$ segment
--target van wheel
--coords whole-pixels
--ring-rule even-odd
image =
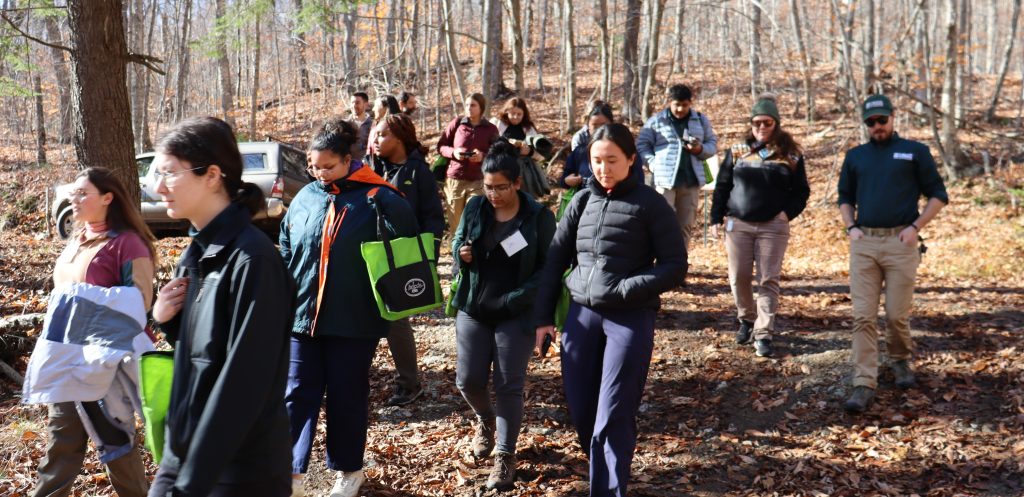
[[[74,222],[72,209],[70,205],[68,205],[60,211],[59,215],[57,216],[56,223],[57,232],[61,239],[66,239],[70,237],[74,230]]]

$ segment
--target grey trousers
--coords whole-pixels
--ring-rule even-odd
[[[529,359],[534,346],[534,334],[524,326],[524,321],[518,318],[502,322],[495,326],[488,325],[459,310],[456,318],[457,352],[456,385],[477,416],[484,419],[496,418],[496,447],[498,451],[514,454],[523,416],[523,393]],[[493,363],[493,387],[496,403],[492,405],[488,380],[492,373]]]
[[[780,292],[780,279],[784,256],[788,243],[790,233],[788,221],[777,218],[763,222],[748,222],[733,218],[726,221],[725,243],[728,256],[729,278],[739,320],[754,322],[753,337],[756,340],[764,339],[771,340],[774,332]],[[756,302],[753,295],[754,271],[756,267],[758,288]]]
[[[45,457],[38,468],[38,484],[30,496],[34,497],[64,497],[70,495],[74,483],[83,466],[88,440],[86,430],[73,402],[50,404],[47,426],[49,438]],[[145,475],[145,469],[138,450],[133,451],[110,462],[105,466],[112,486],[120,497],[146,497],[149,485]],[[100,432],[109,431],[124,436],[123,432],[108,423],[105,418],[89,416],[96,428]]]
[[[420,386],[417,359],[416,343],[413,330],[407,317],[399,320],[391,322],[389,332],[386,338],[396,370],[396,376],[394,382],[395,386],[407,392],[416,391]]]

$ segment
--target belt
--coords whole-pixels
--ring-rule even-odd
[[[884,228],[880,228],[860,227],[861,231],[867,236],[882,237],[891,236],[895,236],[899,234],[907,226],[898,226],[900,227]]]

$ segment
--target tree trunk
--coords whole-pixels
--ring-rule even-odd
[[[250,115],[248,135],[250,141],[258,141],[256,124],[260,77],[261,53],[261,19],[257,16],[254,21],[253,48],[253,64],[251,85],[250,92]]]
[[[140,194],[137,169],[132,152],[133,140],[129,99],[126,83],[126,67],[128,56],[123,23],[121,0],[68,0],[67,8],[72,48],[71,62],[73,78],[71,88],[74,120],[74,140],[77,159],[81,167],[102,166],[111,169],[124,185],[130,198],[129,205],[139,206]]]
[[[958,15],[957,0],[946,0],[946,13],[945,28],[947,44],[945,58],[943,87],[941,96],[942,120],[942,138],[944,154],[943,160],[946,173],[949,178],[956,179],[962,166],[961,159],[962,154],[957,139],[957,129],[955,117],[957,98],[957,70],[959,43],[957,19]]]
[[[525,91],[524,72],[525,72],[523,32],[521,18],[521,0],[508,0],[508,7],[511,18],[511,25],[513,37],[513,49],[512,53],[515,90],[518,95],[524,95]]]
[[[805,112],[805,116],[808,124],[813,123],[814,119],[814,91],[812,85],[808,56],[802,32],[802,26],[800,13],[797,0],[789,0],[791,18],[801,64],[801,68],[803,75],[803,81],[806,107]]]
[[[646,62],[646,77],[644,83],[642,95],[642,118],[645,120],[650,117],[652,108],[650,100],[656,77],[657,62],[660,49],[659,45],[662,19],[666,0],[652,0],[652,14],[651,21],[649,25],[648,44],[648,58]]]
[[[995,69],[996,41],[999,16],[998,13],[998,0],[989,0],[987,14],[987,25],[989,28],[987,31],[986,56],[986,73],[991,74]],[[1013,36],[1011,33],[1011,40],[1013,40]]]
[[[345,30],[343,41],[344,65],[344,71],[346,78],[352,77],[355,73],[357,69],[357,49],[355,41],[356,21],[355,17],[358,6],[353,5],[349,8],[350,10],[344,13],[342,18]],[[353,83],[349,80],[348,84],[351,88]]]
[[[501,55],[502,45],[502,33],[503,29],[501,0],[484,0],[486,25],[484,36],[484,43],[481,72],[482,87],[485,95],[489,100],[496,99],[503,84],[502,78],[503,72]]]
[[[1021,0],[1014,0],[1011,17],[1010,34],[1003,56],[995,88],[989,105],[985,113],[985,118],[987,122],[993,122],[995,119],[995,114],[1001,91],[1010,66],[1011,59],[1016,39],[1021,7]]]
[[[638,64],[638,46],[641,14],[642,0],[626,0],[625,33],[623,43],[623,69],[624,75],[623,84],[624,94],[623,111],[624,119],[629,123],[634,123],[640,118],[639,97],[636,86]]]
[[[864,7],[864,14],[866,18],[866,22],[863,30],[863,48],[862,52],[863,62],[863,75],[862,86],[866,93],[871,93],[870,89],[875,85],[873,80],[875,71],[875,30],[876,12],[874,0],[866,0]]]
[[[570,133],[576,129],[575,100],[576,94],[576,55],[574,31],[573,25],[574,21],[574,0],[563,0],[563,10],[562,15],[564,35],[563,42],[565,85],[564,95],[565,99],[565,132]]]
[[[229,59],[225,33],[226,28],[224,19],[226,0],[216,0],[215,5],[216,25],[215,32],[217,57],[216,55],[218,78],[218,83],[220,91],[220,103],[221,117],[235,129],[235,121],[230,112],[234,104],[234,88],[231,77],[230,59]],[[301,8],[301,0],[296,0],[297,8]]]
[[[451,32],[451,0],[442,0],[443,15],[442,32],[444,37],[447,56],[459,94],[460,102],[464,102],[467,96],[462,71],[461,63],[458,58],[454,43],[454,38]]]
[[[70,77],[64,51],[57,48],[49,48],[51,63],[54,68],[60,111],[60,126],[58,132],[58,142],[64,144],[71,142],[73,135],[71,89]],[[48,39],[53,43],[62,44],[62,38],[55,16],[43,16]]]
[[[290,38],[292,46],[296,56],[298,69],[300,90],[304,93],[310,91],[309,72],[307,66],[305,52],[307,43],[304,32],[293,32]],[[303,10],[303,0],[293,0],[293,4],[296,14]],[[224,0],[217,0],[218,7],[221,8]],[[218,17],[222,16],[222,11],[218,11]]]
[[[147,99],[145,93],[145,74],[148,70],[145,66],[138,64],[133,64],[130,69],[130,92],[132,115],[132,126],[134,138],[134,149],[137,154],[143,151],[143,129],[148,125],[143,120],[145,107]],[[145,16],[143,0],[132,0],[128,17],[129,27],[130,50],[139,53],[145,53]]]
[[[762,15],[761,8],[759,3],[752,3],[753,7],[750,18],[750,48],[749,61],[751,80],[751,95],[752,99],[756,99],[762,88],[761,61],[760,57],[761,49],[761,23]]]
[[[549,4],[549,0],[542,0],[542,4],[540,18],[540,34],[539,43],[536,48],[537,83],[538,89],[543,95],[544,89],[543,74],[548,20]]]
[[[676,9],[676,15],[674,23],[674,38],[675,42],[673,48],[672,57],[669,72],[666,78],[666,84],[670,85],[676,69],[681,69],[681,60],[683,40],[683,25],[682,21],[685,13],[685,0],[677,0]]]
[[[41,79],[36,73],[33,77],[33,81],[35,96],[35,116],[36,138],[36,161],[37,165],[42,165],[47,163],[46,152],[46,137],[45,120]]]
[[[594,12],[594,20],[597,25],[599,34],[598,40],[600,57],[599,62],[600,79],[599,94],[601,99],[606,101],[610,98],[612,82],[611,65],[611,42],[608,24],[608,11],[607,0],[597,0]]]

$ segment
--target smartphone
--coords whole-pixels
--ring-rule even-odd
[[[553,339],[551,334],[545,334],[541,347],[540,353],[541,357],[546,357],[549,350],[552,344]]]

